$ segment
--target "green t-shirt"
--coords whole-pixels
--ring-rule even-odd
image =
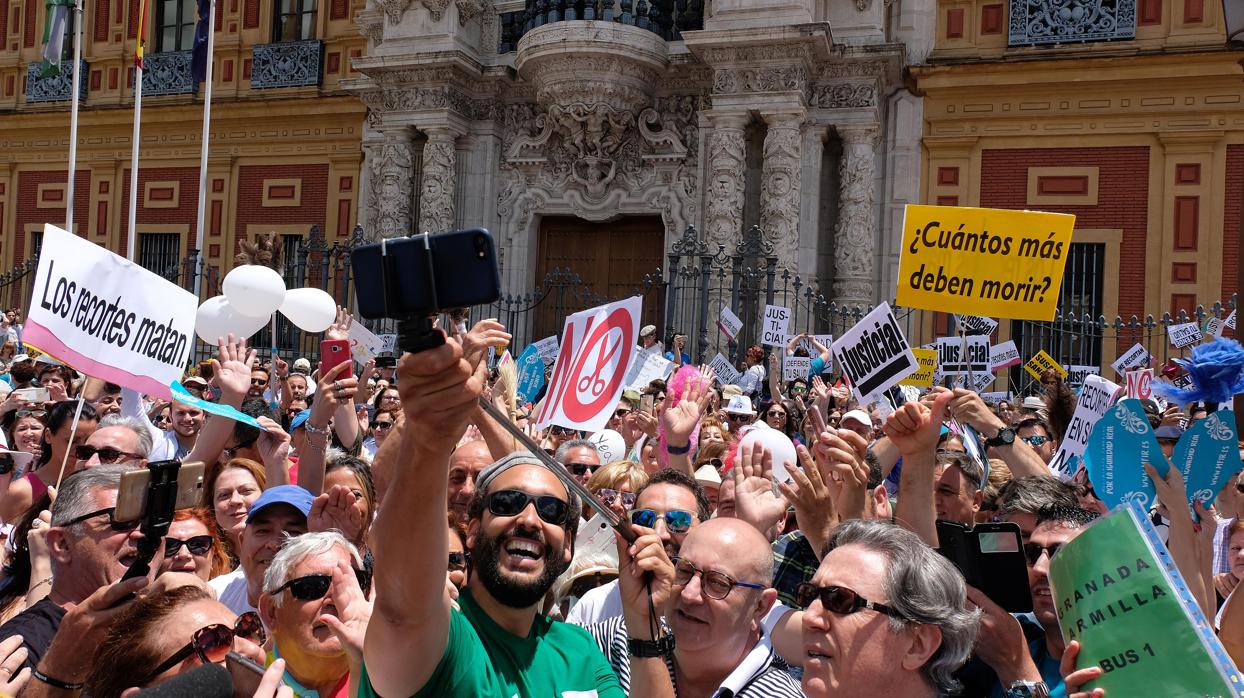
[[[527,638],[519,638],[502,628],[477,605],[468,589],[464,589],[457,602],[462,611],[452,611],[445,653],[417,697],[521,698],[625,698],[618,680],[590,634],[580,627],[537,616]],[[364,665],[360,683],[359,696],[365,698],[377,696]]]

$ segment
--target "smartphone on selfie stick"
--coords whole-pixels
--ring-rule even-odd
[[[149,463],[146,469],[136,469],[122,475],[113,517],[118,523],[141,520],[140,529],[144,536],[137,541],[137,557],[123,576],[123,580],[148,575],[152,561],[162,545],[176,510],[194,507],[202,500],[204,464],[200,462],[183,464],[175,459]]]

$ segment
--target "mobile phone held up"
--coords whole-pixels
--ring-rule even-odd
[[[1015,523],[980,523],[971,528],[957,522],[938,520],[936,524],[940,553],[955,565],[964,576],[966,583],[976,588],[1009,613],[1028,613],[1034,609],[1028,582],[1027,563],[1022,545],[1021,530]]]
[[[339,339],[335,340],[323,340],[320,344],[320,355],[319,374],[321,378],[326,375],[328,371],[343,363],[350,361],[351,357],[349,340]]]
[[[352,254],[359,315],[365,318],[419,319],[450,309],[492,303],[500,297],[500,278],[494,242],[490,233],[481,227],[440,233],[425,233],[403,238],[393,238],[357,248]]]

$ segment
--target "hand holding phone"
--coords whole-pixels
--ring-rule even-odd
[[[320,353],[319,376],[327,375],[328,371],[340,364],[351,360],[350,355],[350,345],[348,339],[328,339],[320,342]]]
[[[234,698],[251,698],[256,695],[267,671],[260,665],[236,652],[229,652],[226,656],[226,668],[231,676]]]

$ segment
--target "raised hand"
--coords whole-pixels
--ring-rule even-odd
[[[326,531],[335,529],[339,531],[350,541],[361,541],[365,524],[363,512],[354,506],[355,497],[351,489],[343,485],[335,485],[327,491],[320,494],[314,499],[307,521],[309,531]]]
[[[633,543],[627,543],[620,535],[615,534],[618,549],[619,569],[619,589],[628,636],[637,639],[658,639],[652,635],[651,629],[660,619],[652,619],[649,614],[649,604],[660,613],[670,596],[674,574],[673,564],[666,554],[662,540],[653,530],[630,524],[637,537]],[[652,578],[644,579],[650,572]]]
[[[782,496],[774,492],[772,484],[772,456],[768,450],[756,444],[746,444],[739,447],[731,473],[735,486],[736,517],[745,521],[767,536],[776,524],[784,520],[789,502]]]
[[[309,420],[314,427],[321,428],[326,427],[330,418],[336,411],[339,406],[353,402],[359,388],[359,380],[350,373],[351,362],[345,361],[328,370],[319,380]]]
[[[463,356],[472,367],[477,366],[485,357],[487,351],[500,347],[508,346],[512,338],[511,334],[506,331],[504,326],[494,318],[488,318],[477,323],[462,337]]]
[[[361,668],[363,660],[363,647],[367,626],[372,613],[373,603],[367,599],[352,568],[345,562],[339,560],[332,572],[331,594],[336,613],[320,615],[320,621],[327,625],[340,642],[348,657],[352,673]]]
[[[790,482],[777,482],[778,490],[795,508],[798,523],[818,557],[824,545],[829,539],[839,520],[835,505],[835,492],[829,487],[821,470],[806,447],[800,444],[796,450],[801,467],[797,468],[788,461],[786,469],[792,478]]]
[[[325,330],[324,335],[325,339],[332,340],[341,340],[348,339],[349,330],[353,323],[353,316],[342,307],[338,305],[336,316],[334,322]]]
[[[883,430],[904,457],[910,454],[933,454],[936,450],[942,423],[945,418],[948,404],[954,397],[953,392],[945,391],[934,394],[931,407],[918,402],[908,402],[899,407],[886,421]]]
[[[709,401],[709,388],[711,384],[711,378],[705,379],[706,367],[701,367],[699,376],[687,381],[679,404],[671,408],[667,406],[663,411],[661,417],[662,424],[665,428],[667,443],[679,447],[689,444],[690,436],[694,431],[703,415]]]
[[[445,345],[403,356],[398,365],[398,385],[404,412],[410,423],[405,434],[426,446],[442,447],[447,453],[456,444],[476,408],[476,402],[483,391],[484,381],[464,358],[460,344],[454,338],[446,338]]]
[[[817,465],[839,485],[836,502],[841,519],[863,518],[866,503],[869,469],[866,459],[867,442],[857,433],[844,429],[819,433],[814,449]]]
[[[280,424],[269,418],[261,416],[257,418],[264,430],[260,435],[256,444],[265,465],[269,465],[274,468],[285,468],[291,448],[291,436],[283,430]]]
[[[230,334],[228,337],[219,339],[218,350],[218,357],[211,360],[215,385],[221,390],[221,403],[237,407],[250,389],[251,371],[256,362],[256,353],[254,349],[248,349],[245,338],[239,339]]]
[[[277,377],[280,379],[288,378],[290,372],[289,365],[287,362],[278,356],[273,358],[273,363]]]

